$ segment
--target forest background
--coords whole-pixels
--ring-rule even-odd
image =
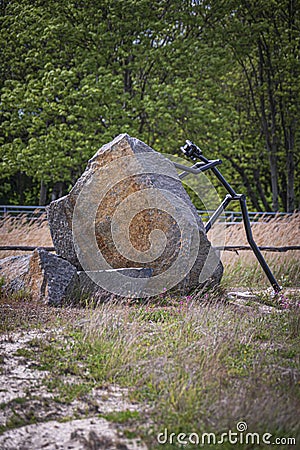
[[[258,211],[293,211],[300,208],[299,156],[300,130],[300,8],[297,0],[125,0],[0,0],[0,166],[0,204],[45,204],[68,192],[85,167],[88,160],[98,149],[117,135],[125,132],[144,141],[158,151],[176,154],[187,138],[199,145],[207,157],[223,159],[222,171],[238,192],[248,195],[250,207]]]

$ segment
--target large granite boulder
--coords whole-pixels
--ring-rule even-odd
[[[203,224],[181,183],[173,163],[139,140],[123,134],[101,148],[88,163],[87,168],[68,195],[51,203],[47,211],[51,234],[57,255],[67,260],[79,270],[87,272],[96,284],[118,295],[123,295],[123,285],[128,286],[128,276],[124,276],[117,271],[113,271],[109,283],[100,276],[91,275],[105,270],[123,268],[151,268],[154,276],[141,286],[135,277],[132,286],[132,295],[149,296],[174,288],[185,293],[196,287],[219,282],[222,275],[222,266],[217,255],[208,241]]]
[[[21,293],[28,294],[36,301],[54,306],[59,306],[73,300],[76,292],[79,290],[77,270],[72,264],[65,260],[38,247],[32,254],[24,256],[14,256],[5,258],[0,260],[0,272],[5,282],[4,287],[6,291],[14,293]]]

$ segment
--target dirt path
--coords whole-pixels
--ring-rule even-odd
[[[141,406],[128,401],[128,390],[115,386],[94,389],[82,398],[66,403],[57,401],[55,393],[47,388],[47,384],[51,378],[51,374],[45,370],[38,370],[35,361],[26,357],[26,352],[32,350],[37,339],[45,339],[51,333],[59,334],[61,330],[57,329],[42,332],[34,330],[0,336],[0,426],[3,433],[0,437],[0,450],[82,449],[133,450],[138,449],[143,450],[147,448],[138,438],[130,439],[125,437],[123,427],[100,416],[110,413],[117,413],[122,411],[131,412],[137,411]],[[66,375],[61,381],[65,383],[77,383],[76,376]]]

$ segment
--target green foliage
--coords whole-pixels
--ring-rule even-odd
[[[48,201],[57,183],[63,183],[64,192],[70,188],[84,168],[87,161],[99,147],[120,133],[126,132],[141,139],[159,151],[174,153],[187,138],[199,144],[209,157],[223,156],[226,161],[223,170],[237,190],[248,194],[255,209],[270,209],[276,183],[281,207],[296,207],[299,200],[299,187],[294,171],[296,146],[298,142],[299,61],[295,54],[298,44],[299,14],[292,3],[278,1],[260,2],[221,1],[209,2],[132,0],[124,2],[99,1],[73,2],[68,1],[13,0],[1,5],[1,37],[0,91],[1,95],[0,113],[1,201],[29,203],[38,202],[40,183],[48,190]],[[257,42],[265,43],[264,53],[260,59]],[[278,180],[270,176],[270,168],[275,170]],[[265,56],[270,53],[270,62]],[[285,168],[279,172],[279,165]]]

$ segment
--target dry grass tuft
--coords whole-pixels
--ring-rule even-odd
[[[285,217],[278,216],[277,218],[271,219],[267,222],[260,221],[253,223],[251,227],[255,241],[260,246],[277,246],[300,245],[300,213],[293,213],[290,217],[284,216]],[[239,224],[228,226],[226,233],[226,245],[247,245],[247,241],[243,224]]]
[[[224,282],[228,285],[235,286],[256,287],[268,287],[268,281],[265,275],[257,261],[252,251],[243,251],[235,252],[224,251],[222,254],[222,261],[225,267]],[[288,217],[271,219],[266,223],[259,221],[252,225],[252,231],[254,239],[259,246],[276,246],[280,247],[294,245],[300,245],[300,214],[296,213]],[[268,264],[282,286],[300,286],[300,267],[299,260],[300,252],[295,250],[283,253],[267,252],[262,252]],[[245,233],[243,223],[229,226],[226,228],[225,245],[249,245]]]
[[[51,239],[50,230],[45,215],[41,216],[41,218],[34,220],[29,220],[25,215],[21,215],[17,218],[13,218],[9,216],[0,220],[0,245],[13,245],[36,246],[53,246],[52,237]],[[25,254],[24,252],[16,251],[0,251],[0,258],[4,258],[10,256]]]

